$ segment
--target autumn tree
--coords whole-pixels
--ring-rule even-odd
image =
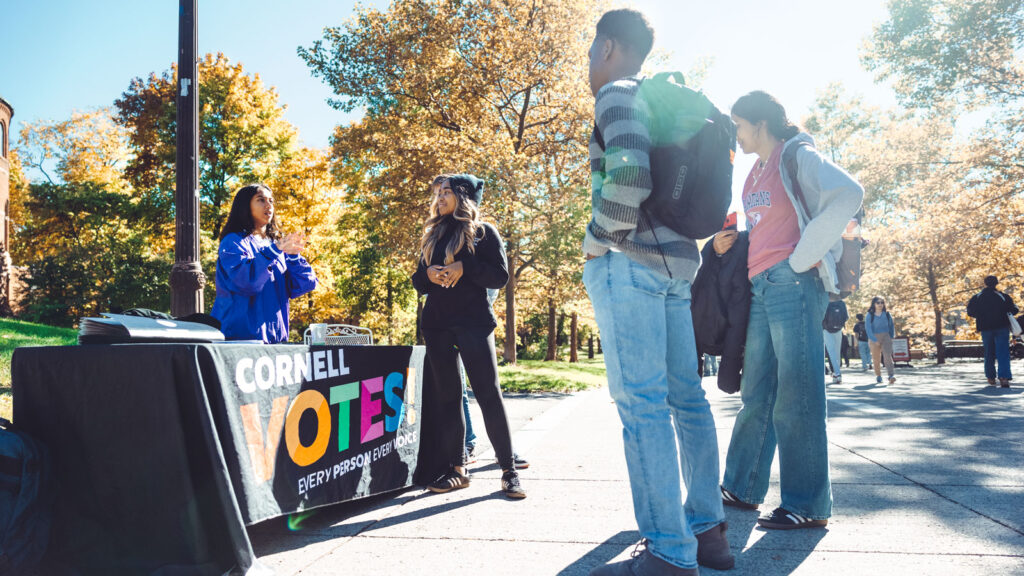
[[[202,228],[216,239],[227,215],[234,192],[245,183],[270,179],[274,168],[292,151],[297,131],[283,118],[284,106],[279,103],[276,91],[264,85],[258,74],[247,74],[240,63],[233,63],[223,54],[206,54],[199,63],[199,185]],[[176,115],[177,67],[173,66],[159,75],[133,79],[128,88],[115,103],[118,122],[130,131],[131,158],[126,167],[125,176],[156,217],[173,233],[176,147],[175,135]]]
[[[472,171],[487,181],[483,209],[493,216],[506,243],[511,278],[505,292],[505,360],[515,362],[516,289],[518,279],[536,263],[534,251],[544,230],[539,227],[537,211],[550,207],[544,201],[558,184],[546,177],[545,165],[554,157],[578,165],[570,190],[586,190],[586,147],[592,102],[586,90],[585,60],[591,24],[598,12],[594,1],[574,0],[559,3],[485,0],[469,3],[434,0],[397,0],[385,11],[363,8],[344,26],[325,29],[325,37],[299,52],[315,74],[331,86],[337,96],[331,103],[343,111],[363,107],[367,113],[360,123],[337,130],[333,152],[341,166],[356,173],[358,184],[349,188],[354,204],[367,212],[385,251],[398,255],[406,275],[414,268],[417,241],[429,199],[426,189],[432,175],[442,172]],[[565,257],[567,267],[580,258],[577,250]]]
[[[79,316],[128,307],[166,308],[165,276],[171,262],[153,241],[145,226],[140,226],[140,207],[122,173],[129,155],[126,131],[114,122],[109,110],[102,109],[90,112],[74,112],[69,120],[29,124],[22,129],[18,157],[30,159],[26,164],[41,171],[48,182],[30,184],[18,193],[17,209],[13,211],[17,263],[27,269],[25,281],[28,287],[23,304],[27,317],[50,324],[69,325]]]
[[[904,157],[901,167],[914,176],[914,186],[894,186],[893,209],[874,236],[880,240],[874,250],[879,257],[894,258],[884,247],[917,254],[912,260],[895,261],[890,286],[903,287],[904,264],[933,278],[928,282],[935,341],[941,362],[942,352],[943,311],[961,308],[986,274],[996,273],[1008,281],[1003,286],[1013,292],[1024,284],[1019,273],[1024,256],[1024,151],[1020,146],[1024,133],[1024,58],[1020,55],[1024,33],[1024,3],[1019,0],[895,0],[889,4],[890,18],[875,28],[862,59],[878,78],[892,80],[903,103],[918,116],[930,117],[934,123],[951,123],[965,112],[982,109],[989,114],[984,126],[959,139],[950,129],[947,134],[917,134],[945,151],[938,157]],[[900,154],[900,147],[888,146],[889,155]],[[882,157],[878,149],[873,157]]]

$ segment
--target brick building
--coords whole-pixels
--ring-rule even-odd
[[[9,160],[10,146],[10,124],[14,111],[10,104],[0,97],[0,223],[2,223],[0,254],[0,315],[7,316],[12,315],[11,306],[11,276],[12,270],[10,254],[10,164]]]

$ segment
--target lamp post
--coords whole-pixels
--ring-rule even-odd
[[[176,165],[176,189],[175,200],[176,212],[175,263],[170,274],[171,298],[171,315],[177,317],[204,311],[203,288],[207,280],[199,262],[198,129],[197,38],[197,0],[179,0],[179,38],[177,102]]]

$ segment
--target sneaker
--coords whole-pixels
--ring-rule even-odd
[[[832,381],[833,384],[840,384],[842,383],[842,379],[841,375],[834,375]]]
[[[995,378],[987,378],[988,385],[991,386],[997,386],[997,383]]]
[[[881,384],[883,381],[881,376],[877,376],[876,379],[876,383]]]
[[[470,478],[463,473],[459,472],[457,468],[452,468],[451,470],[426,487],[433,493],[446,493],[451,491],[468,487],[470,484]]]
[[[722,523],[696,536],[698,542],[697,561],[699,565],[718,570],[729,570],[735,566],[735,558],[731,552],[726,536],[727,522],[723,521]]]
[[[779,507],[774,510],[769,514],[759,517],[757,523],[762,527],[768,529],[777,529],[782,530],[808,528],[823,527],[827,525],[828,519],[813,519],[789,512],[783,508]]]
[[[526,497],[526,492],[521,486],[518,473],[514,469],[504,471],[501,480],[501,488],[506,497],[513,499],[521,499]]]
[[[519,470],[524,469],[529,469],[530,465],[529,461],[514,452],[513,455],[514,465],[515,469]]]
[[[682,568],[669,563],[653,555],[647,545],[647,540],[643,539],[635,548],[631,555],[631,559],[611,564],[602,565],[590,571],[589,576],[699,576],[698,568]]]
[[[720,490],[722,495],[723,504],[727,506],[748,510],[757,510],[758,506],[757,504],[753,504],[743,501],[726,489],[720,486]]]
[[[475,444],[467,444],[464,449],[464,466],[476,462],[475,451]]]
[[[890,384],[894,384],[896,382],[896,378],[894,376],[890,376],[888,380],[889,385]]]
[[[1009,379],[1005,378],[1000,378],[999,380],[1001,388],[1010,388]]]

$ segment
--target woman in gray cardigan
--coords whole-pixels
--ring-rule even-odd
[[[838,294],[836,265],[842,250],[842,233],[861,205],[864,190],[854,179],[815,150],[812,139],[789,121],[782,106],[769,94],[757,91],[740,98],[730,111],[737,126],[737,141],[743,152],[758,154],[759,160],[747,177],[742,194],[749,232],[748,272],[752,294],[741,389],[742,407],[737,417],[728,452],[722,490],[724,504],[754,510],[765,499],[776,446],[779,452],[782,505],[757,520],[762,527],[774,530],[826,526],[832,503],[827,449],[825,384],[821,361],[825,353],[821,329],[829,292]]]

